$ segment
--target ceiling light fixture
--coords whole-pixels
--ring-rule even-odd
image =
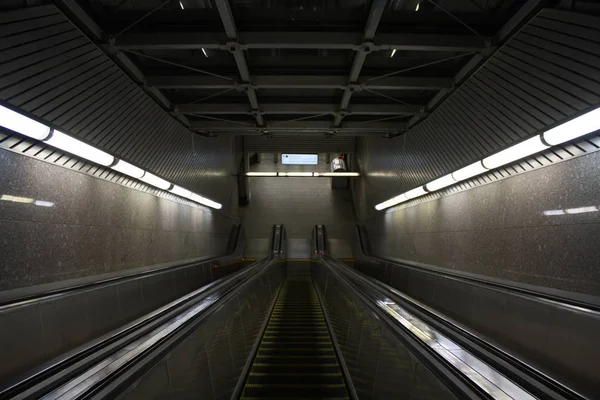
[[[179,0],[179,4],[182,10],[184,10],[184,7],[181,0],[180,2]]]
[[[247,171],[246,176],[265,177],[275,177],[277,176],[277,172],[248,172]]]
[[[0,105],[0,126],[34,139],[42,141],[53,147],[57,148],[81,158],[110,168],[116,171],[140,180],[160,189],[168,190],[177,195],[216,209],[222,209],[221,204],[193,193],[188,190],[175,185],[159,177],[131,164],[66,134],[58,131],[8,108]],[[38,200],[7,195],[1,195],[0,200],[27,203],[34,203],[39,206],[50,207],[54,206],[53,202]]]
[[[138,179],[142,178],[145,173],[144,170],[122,160],[118,160],[116,164],[110,167],[111,169],[132,177]]]
[[[420,2],[421,1],[417,2],[417,4],[415,8],[415,11],[419,11],[420,7]]]
[[[447,174],[449,175],[444,176],[426,184],[425,187],[429,192],[437,191],[438,190],[448,186],[453,185],[457,181],[453,178],[452,174]]]
[[[391,54],[390,58],[393,58],[397,50],[398,49],[393,49]]]
[[[481,160],[476,162],[456,171],[451,174],[453,178],[457,181],[462,181],[483,173],[488,170],[482,165]]]
[[[550,147],[541,141],[541,136],[538,135],[499,152],[482,160],[483,166],[488,169],[494,169],[542,151]]]
[[[599,108],[584,114],[547,131],[542,134],[543,141],[552,146],[560,144],[577,138],[593,132],[600,129],[600,108]]]
[[[203,48],[202,47],[202,51],[204,55],[204,56],[208,58],[208,55],[205,49]]]
[[[361,173],[355,172],[335,172],[317,173],[316,171],[315,176],[332,177],[359,177]]]
[[[201,204],[217,209],[221,209],[222,205],[209,199],[205,198],[194,193],[192,193],[190,197],[189,196],[190,200],[194,201]]]
[[[169,191],[174,194],[185,198],[190,198],[190,197],[192,194],[192,192],[186,189],[179,186],[173,185],[173,186]]]
[[[148,172],[147,172],[139,179],[144,182],[163,190],[168,190],[171,188],[172,184],[165,180],[155,175]]]
[[[45,140],[46,143],[52,146],[65,151],[74,155],[96,163],[105,166],[109,166],[113,164],[115,160],[113,156],[105,152],[83,142],[57,130],[53,130],[51,136]]]
[[[51,129],[48,127],[34,120],[3,106],[0,105],[0,126],[37,140],[44,140],[49,136]]]

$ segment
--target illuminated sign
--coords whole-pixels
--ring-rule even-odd
[[[318,165],[318,154],[282,154],[282,164],[301,165]]]

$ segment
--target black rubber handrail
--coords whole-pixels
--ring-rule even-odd
[[[406,296],[400,296],[387,285],[348,267],[343,262],[330,258],[321,260],[326,264],[330,262],[336,263],[346,276],[350,274],[354,276],[348,279],[359,279],[372,290],[381,293],[402,306],[431,326],[437,329],[469,351],[489,364],[497,367],[501,373],[540,398],[546,398],[580,400],[585,397],[514,356],[493,345],[475,333],[464,329],[434,310],[422,305]]]
[[[346,277],[326,262],[328,257],[319,259],[331,272],[335,276],[352,292],[382,321],[384,321],[399,340],[452,392],[460,399],[491,399],[490,396],[463,375],[456,370],[451,368],[447,365],[447,361],[442,358],[430,348],[426,346],[418,339],[410,335],[376,305]]]
[[[269,256],[231,275],[226,276],[174,301],[119,329],[101,337],[41,366],[0,389],[0,399],[11,398],[21,395],[25,398],[36,398],[60,386],[73,377],[132,342],[146,334],[203,299],[221,289],[238,281],[237,285],[253,276],[251,272],[273,259]]]
[[[128,365],[97,383],[90,393],[86,393],[77,398],[113,398],[116,392],[125,390],[132,382],[141,377],[151,368],[153,364],[170,351],[194,330],[200,322],[209,315],[225,301],[235,295],[247,285],[265,273],[271,265],[283,260],[285,229],[283,225],[274,225],[271,237],[279,239],[271,241],[269,256],[253,264],[253,266],[236,273],[235,276],[246,274],[247,278],[231,287],[219,300],[190,321],[163,340],[141,354],[138,359],[131,361]]]
[[[101,286],[111,284],[122,281],[133,280],[185,267],[204,263],[213,260],[217,260],[232,255],[238,245],[242,231],[239,224],[231,228],[236,230],[235,237],[235,245],[232,247],[233,251],[215,256],[209,256],[198,259],[192,262],[185,262],[165,268],[157,268],[145,271],[128,274],[94,281],[57,289],[34,293],[27,295],[0,300],[0,310],[18,305],[20,306],[30,302],[34,302],[46,299],[55,298],[59,298],[75,292],[87,290]]]
[[[366,245],[363,241],[362,228],[358,225],[356,229],[359,246],[361,253],[368,257],[378,261],[397,265],[404,268],[408,268],[437,276],[460,281],[476,286],[488,288],[518,296],[528,298],[534,301],[549,303],[556,306],[568,308],[576,307],[600,315],[600,305],[591,303],[584,301],[543,292],[511,285],[463,275],[455,273],[435,270],[430,268],[422,267],[417,266],[400,262],[400,261],[379,256],[368,253],[365,247]]]

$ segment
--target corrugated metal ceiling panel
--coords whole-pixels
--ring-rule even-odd
[[[384,199],[413,188],[453,171],[538,133],[551,126],[577,114],[597,107],[600,103],[600,18],[563,11],[543,10],[509,41],[478,71],[433,112],[431,116],[401,137],[376,148],[383,158],[398,158],[397,162],[388,162],[387,167],[400,168],[401,179],[393,184],[394,189],[378,196]],[[378,153],[367,156],[369,165],[379,165]],[[375,149],[368,145],[363,151],[363,159]],[[380,139],[364,139],[361,143],[377,142],[381,143]]]
[[[2,13],[0,23],[0,100],[26,111],[83,140],[185,187],[219,200],[229,198],[231,188],[223,179],[234,180],[233,138],[202,138],[192,133],[176,121],[157,104],[119,68],[106,54],[90,41],[54,6],[43,6]]]

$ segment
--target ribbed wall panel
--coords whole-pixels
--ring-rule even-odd
[[[543,10],[512,38],[478,71],[449,98],[434,111],[431,116],[401,137],[393,140],[361,138],[359,143],[359,160],[368,180],[369,196],[373,203],[387,199],[451,172],[534,135],[566,119],[595,108],[600,104],[600,18],[563,11]]]
[[[355,152],[356,140],[354,137],[339,137],[327,138],[320,136],[309,136],[303,137],[299,135],[293,136],[274,137],[270,138],[262,136],[244,136],[244,151],[249,152],[261,152],[268,153],[272,152],[295,153],[309,153],[342,152]]]
[[[2,13],[0,17],[0,101],[21,109],[79,138],[180,185],[219,201],[227,200],[232,192],[234,164],[233,138],[206,138],[198,137],[176,121],[156,103],[120,69],[114,63],[105,53],[89,40],[54,6],[43,6]]]

